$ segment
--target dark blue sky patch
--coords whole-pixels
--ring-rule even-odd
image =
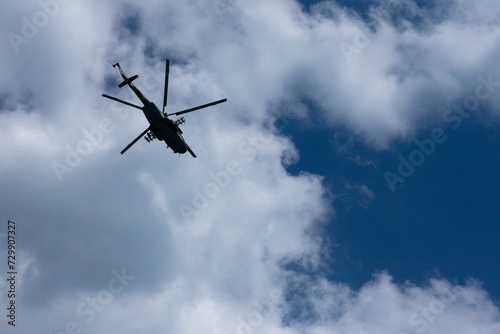
[[[22,95],[20,101],[17,102],[22,105],[24,110],[29,111],[30,111],[34,110],[37,106],[38,102],[36,101],[38,100],[33,92],[29,90],[25,90]]]
[[[116,90],[117,87],[120,82],[119,79],[118,75],[106,75],[105,79],[104,80],[104,84],[103,91],[112,91]]]
[[[119,18],[115,24],[115,30],[120,40],[127,39],[139,36],[141,32],[142,28],[142,18],[140,8],[133,6],[129,5],[121,6]]]
[[[454,2],[450,1],[440,1],[438,2],[433,0],[423,1],[419,1],[414,1],[385,2],[383,1],[373,6],[381,10],[386,14],[389,21],[394,27],[402,31],[406,30],[410,28],[417,31],[421,31],[432,30],[433,26],[440,23],[448,17],[450,10]]]
[[[359,14],[363,16],[367,14],[369,6],[372,1],[368,0],[338,0],[336,1],[332,1],[338,4],[347,9],[353,10]],[[302,0],[298,1],[304,6],[305,11],[310,11],[312,7],[323,2],[327,2],[329,1],[313,0]]]
[[[121,26],[131,35],[129,36],[135,36],[139,34],[141,30],[142,22],[142,18],[141,18],[139,9],[135,8],[130,8],[129,11],[124,17],[121,22]]]
[[[456,1],[451,0],[415,0],[394,2],[366,0],[337,0],[332,2],[340,5],[341,7],[358,15],[368,22],[374,22],[370,12],[373,10],[382,10],[385,15],[394,26],[404,30],[408,25],[414,29],[419,30],[429,29],[433,25],[443,21],[449,14]],[[310,12],[313,6],[329,1],[309,0],[302,0],[298,1],[303,5],[306,12]]]
[[[10,94],[0,94],[0,111],[14,111],[20,109],[25,111],[30,112],[40,106],[40,102],[36,98],[32,91],[28,90],[29,89],[24,89],[18,96],[14,96]]]
[[[145,57],[149,60],[151,59],[152,60],[157,61],[158,58],[157,58],[159,50],[155,44],[155,42],[148,38],[147,40],[146,38],[146,44],[144,49],[144,53]],[[163,57],[159,57],[160,60]]]
[[[292,121],[286,130],[300,151],[301,158],[299,163],[288,168],[292,175],[302,170],[324,175],[326,184],[332,193],[338,195],[333,204],[336,214],[328,225],[326,232],[331,235],[337,246],[325,250],[333,270],[323,272],[333,281],[341,280],[355,288],[362,286],[376,271],[387,270],[398,283],[408,279],[416,283],[422,283],[437,271],[450,280],[462,283],[470,277],[477,278],[485,282],[485,288],[496,298],[500,298],[500,286],[494,277],[500,276],[500,270],[496,264],[500,248],[497,242],[500,238],[500,208],[497,204],[500,193],[500,146],[499,135],[493,127],[485,128],[472,119],[457,130],[450,129],[446,131],[448,138],[443,144],[436,144],[434,153],[425,159],[395,192],[390,191],[383,173],[388,170],[396,173],[399,164],[398,155],[406,158],[418,148],[414,143],[395,143],[389,152],[377,152],[349,136],[347,130],[319,130],[305,129],[299,121]],[[429,137],[429,130],[424,130],[417,137],[420,141]],[[346,156],[359,157],[358,160],[346,159]],[[372,194],[364,192],[362,186],[366,187]]]
[[[2,111],[8,107],[7,103],[8,95],[4,94],[0,94],[0,110]]]
[[[285,289],[284,297],[288,307],[288,311],[282,318],[282,323],[286,326],[293,326],[294,323],[311,324],[317,321],[318,317],[310,300],[307,295],[308,282],[312,277],[309,275],[304,275],[302,267],[293,262],[291,262],[284,266],[288,271],[290,275],[287,281],[287,285]]]

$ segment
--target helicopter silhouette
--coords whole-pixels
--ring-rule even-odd
[[[143,136],[149,143],[155,139],[163,141],[176,153],[183,154],[187,151],[195,158],[197,157],[182,136],[182,131],[179,126],[185,122],[184,116],[174,120],[170,119],[169,116],[177,116],[219,104],[227,101],[226,98],[202,105],[177,112],[169,114],[164,113],[167,103],[169,68],[170,62],[167,58],[166,66],[164,92],[163,111],[160,111],[156,105],[148,100],[132,82],[139,77],[135,75],[129,78],[125,75],[119,63],[111,64],[115,69],[117,66],[124,81],[118,85],[119,88],[128,85],[144,105],[143,107],[119,99],[102,93],[102,96],[107,98],[127,105],[142,110],[149,123],[149,127],[144,131],[119,153],[123,154]]]

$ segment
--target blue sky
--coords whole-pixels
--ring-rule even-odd
[[[498,174],[498,131],[477,124],[472,124],[450,134],[449,140],[438,147],[435,152],[405,183],[403,188],[391,192],[382,173],[387,170],[395,170],[399,164],[398,154],[408,154],[415,149],[415,145],[394,144],[394,153],[379,153],[366,148],[363,144],[356,144],[350,149],[366,160],[372,161],[373,165],[361,166],[336,154],[330,138],[335,131],[328,130],[311,133],[298,127],[290,131],[301,153],[301,161],[288,169],[292,173],[303,170],[325,175],[325,182],[332,190],[346,187],[343,182],[368,184],[375,197],[366,204],[356,202],[357,189],[346,189],[349,200],[341,199],[334,201],[338,216],[329,223],[328,232],[335,236],[335,240],[343,246],[344,265],[341,276],[356,286],[365,281],[375,270],[389,270],[397,281],[409,280],[421,282],[437,272],[449,279],[462,282],[471,277],[480,278],[491,293],[498,297],[500,292],[498,284],[498,268],[495,264],[499,250],[497,241],[499,232],[496,220],[499,214],[499,208],[495,203],[498,193],[500,178]],[[358,269],[357,263],[363,263],[362,269]],[[427,134],[423,130],[421,138]]]
[[[139,333],[296,334],[383,334],[499,333],[498,225],[500,72],[497,65],[500,52],[500,6],[496,0],[415,1],[411,0],[364,1],[222,0],[150,0],[139,5],[130,0],[70,2],[25,0],[9,3],[0,15],[0,60],[9,66],[0,67],[0,222],[14,219],[18,225],[19,285],[17,328],[0,321],[0,332],[60,333],[78,329],[83,333],[135,334]],[[140,141],[122,156],[119,152],[148,125],[142,112],[100,97],[103,92],[140,105],[128,87],[118,89],[119,76],[106,60],[120,63],[127,76],[140,75],[133,83],[158,106],[162,100],[166,57],[170,59],[168,113],[227,97],[226,103],[184,116],[183,136],[199,158],[174,154],[164,143]],[[0,269],[0,309],[9,303],[4,269]],[[4,248],[4,226],[0,223],[0,249]],[[6,252],[0,252],[1,263],[6,263]]]
[[[408,157],[417,147],[414,143],[391,142],[389,151],[379,151],[358,140],[341,127],[337,129],[323,129],[321,119],[313,119],[309,122],[293,121],[285,128],[285,133],[291,136],[301,155],[299,162],[287,169],[293,174],[306,171],[326,176],[324,182],[334,192],[345,191],[347,197],[334,200],[336,216],[329,222],[326,233],[335,239],[342,251],[335,258],[336,273],[331,274],[333,279],[341,279],[357,288],[372,276],[375,271],[389,271],[396,281],[424,282],[432,276],[437,275],[462,284],[470,278],[477,278],[484,282],[484,286],[496,299],[500,299],[499,270],[496,264],[500,252],[499,245],[500,229],[497,223],[500,216],[500,209],[497,204],[500,190],[500,145],[496,120],[480,121],[488,111],[483,107],[465,121],[456,131],[449,126],[444,128],[448,138],[443,144],[437,144],[435,151],[404,183],[392,192],[384,176],[384,172],[389,171],[396,173],[400,162],[398,156]],[[358,188],[346,187],[346,184],[366,184],[374,195],[369,201],[355,199],[361,195]],[[363,13],[369,2],[345,1],[340,3]],[[430,138],[436,124],[431,124],[414,135],[414,139]],[[357,163],[350,158],[358,156],[364,164]],[[310,105],[313,114],[317,106]],[[306,5],[315,1],[304,1]]]

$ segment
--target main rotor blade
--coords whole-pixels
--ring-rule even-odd
[[[105,94],[102,94],[102,96],[110,99],[127,105],[138,109],[142,110],[142,107],[136,105],[119,99]]]
[[[136,138],[124,149],[120,152],[122,155],[133,145],[145,134],[152,128],[150,127],[149,127]]]
[[[188,151],[193,157],[194,158],[196,158],[197,157],[188,145],[186,143],[186,147]]]
[[[166,67],[165,78],[164,93],[163,112],[163,113],[165,112],[165,108],[167,104],[168,87],[169,75],[169,59],[166,59]]]
[[[179,115],[187,113],[201,109],[212,106],[217,104],[222,103],[227,101],[227,98],[226,98],[224,99],[223,99],[206,104],[203,105],[178,112],[166,115],[168,116],[175,115]]]

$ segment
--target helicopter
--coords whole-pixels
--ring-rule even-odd
[[[148,143],[156,139],[163,141],[176,153],[183,154],[187,151],[196,159],[195,154],[185,141],[182,135],[182,131],[179,126],[185,122],[184,116],[174,120],[170,119],[169,116],[179,116],[187,113],[219,104],[227,101],[226,98],[202,105],[177,112],[169,114],[165,113],[165,108],[167,105],[168,83],[170,62],[167,58],[166,64],[164,92],[163,111],[160,111],[156,105],[148,100],[132,82],[139,77],[135,75],[129,78],[125,75],[119,63],[111,64],[114,68],[118,67],[120,74],[124,81],[118,85],[119,88],[128,85],[144,105],[143,107],[119,99],[102,93],[102,96],[107,98],[127,105],[142,110],[149,123],[149,127],[144,131],[119,153],[123,154],[143,136]]]

